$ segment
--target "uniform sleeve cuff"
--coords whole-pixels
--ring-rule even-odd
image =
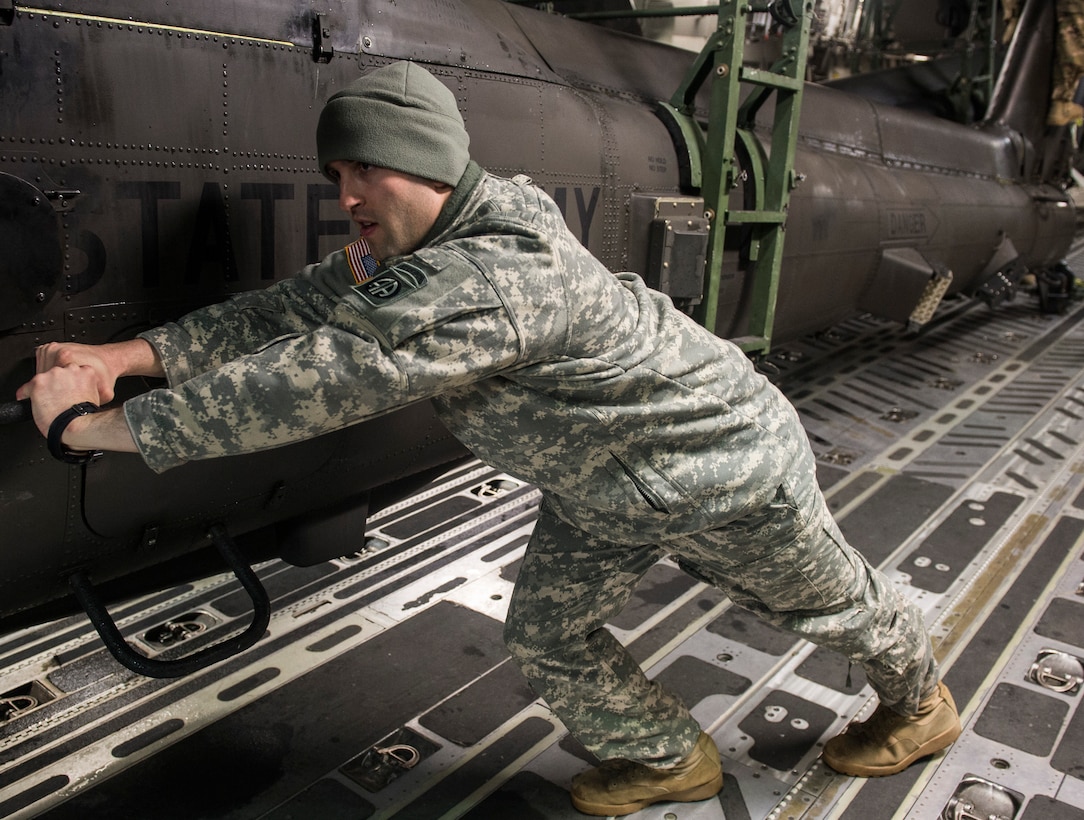
[[[157,474],[185,463],[186,459],[179,457],[154,419],[155,394],[162,391],[151,391],[127,400],[123,406],[125,419],[137,449],[146,464]]]
[[[157,352],[164,368],[168,384],[172,387],[182,383],[196,375],[194,364],[189,354],[192,345],[190,337],[179,325],[168,323],[168,324],[140,333],[138,337],[148,342]]]

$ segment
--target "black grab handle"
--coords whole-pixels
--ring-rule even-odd
[[[33,418],[31,407],[31,403],[29,399],[0,403],[0,424],[5,424],[29,421]]]
[[[270,621],[270,602],[266,591],[224,527],[215,524],[209,532],[217,548],[251,598],[254,610],[252,623],[244,632],[197,651],[187,657],[165,660],[148,658],[138,653],[124,639],[111,616],[93,588],[88,577],[81,571],[71,575],[69,582],[75,594],[109,651],[122,665],[139,674],[154,678],[170,678],[184,676],[201,670],[251,647],[263,636]]]

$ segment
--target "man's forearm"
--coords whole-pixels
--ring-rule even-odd
[[[100,450],[119,452],[138,452],[136,445],[130,431],[122,408],[112,408],[101,412],[74,418],[65,430],[62,439],[65,446],[75,451]]]
[[[102,352],[110,361],[113,370],[118,377],[127,376],[165,377],[164,367],[154,347],[146,340],[137,338],[124,342],[101,345]]]

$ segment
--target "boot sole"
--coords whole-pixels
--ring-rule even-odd
[[[661,802],[694,802],[711,798],[721,791],[723,783],[723,775],[721,770],[713,779],[704,784],[682,791],[665,793],[624,804],[608,804],[587,802],[577,798],[575,794],[571,795],[572,805],[582,813],[597,816],[608,816],[629,814],[640,810],[650,805]]]
[[[898,763],[884,766],[866,766],[859,764],[850,764],[844,761],[834,761],[822,753],[822,758],[827,765],[837,772],[848,776],[867,777],[881,777],[897,774],[919,760],[941,751],[953,743],[962,734],[962,727],[956,726],[929,740],[910,755]]]

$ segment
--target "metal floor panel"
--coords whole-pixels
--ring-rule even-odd
[[[822,742],[875,705],[861,669],[762,623],[664,560],[653,569],[611,628],[651,673],[683,696],[723,752],[726,785],[719,798],[695,804],[658,804],[635,815],[653,820],[953,818],[953,809],[1006,820],[1081,820],[1084,816],[1084,720],[1080,688],[1063,674],[1084,660],[1084,304],[1059,317],[1040,316],[1031,297],[996,309],[947,307],[921,336],[866,317],[778,350],[763,366],[797,406],[817,456],[826,496],[846,536],[923,608],[965,724],[965,735],[947,752],[891,778],[860,780],[835,775],[818,762]],[[72,618],[0,640],[0,692],[9,705],[0,726],[0,816],[145,818],[441,818],[553,820],[581,817],[567,802],[567,781],[593,761],[527,687],[501,644],[501,623],[539,500],[535,489],[472,461],[377,516],[352,555],[304,570],[273,561],[257,568],[275,603],[269,634],[245,654],[184,680],[147,680],[121,669],[81,618]],[[155,641],[164,622],[195,622],[200,630],[179,648],[197,647],[245,624],[248,607],[227,576],[217,576],[118,608],[120,627],[151,654],[178,650]]]

